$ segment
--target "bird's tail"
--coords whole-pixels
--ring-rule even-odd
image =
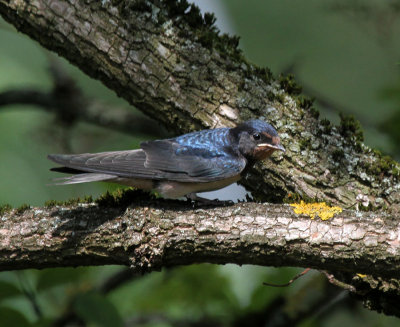
[[[82,173],[80,174],[74,175],[66,177],[56,178],[53,179],[53,183],[48,184],[51,185],[64,185],[82,183],[100,181],[110,181],[116,178],[117,178],[117,176],[109,174],[95,173]]]

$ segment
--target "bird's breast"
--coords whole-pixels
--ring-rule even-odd
[[[238,175],[229,178],[211,182],[203,182],[199,183],[191,182],[164,181],[160,181],[156,187],[155,190],[160,193],[163,197],[168,198],[180,198],[188,194],[193,193],[197,193],[218,190],[240,180],[241,177],[239,173]]]

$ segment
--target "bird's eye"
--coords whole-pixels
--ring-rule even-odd
[[[261,137],[260,134],[257,133],[253,134],[254,141],[255,140],[260,140]]]

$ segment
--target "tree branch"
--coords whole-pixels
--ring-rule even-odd
[[[0,270],[86,265],[121,264],[130,266],[136,272],[152,271],[166,266],[205,262],[267,265],[278,266],[300,266],[339,272],[362,273],[390,278],[400,277],[399,241],[400,225],[398,220],[377,213],[345,211],[329,221],[299,217],[293,212],[293,208],[287,205],[244,203],[222,208],[193,209],[177,201],[149,201],[144,200],[129,207],[99,207],[93,203],[28,209],[23,212],[17,209],[3,214],[0,231]]]
[[[111,106],[101,101],[87,97],[81,91],[76,84],[75,80],[62,69],[56,60],[49,58],[50,67],[49,71],[53,80],[53,86],[51,90],[45,91],[33,88],[21,88],[4,91],[0,93],[0,107],[4,108],[14,105],[33,105],[49,112],[54,113],[59,122],[66,126],[71,126],[78,121],[82,121],[122,132],[136,135],[139,133],[145,135],[149,134],[150,136],[166,134],[161,132],[159,126],[154,127],[154,121],[141,117],[130,110],[115,105]]]
[[[0,222],[0,270],[88,265],[122,264],[130,266],[134,275],[172,266],[206,262],[222,264],[229,263],[269,266],[295,266],[308,267],[334,272],[335,278],[343,280],[343,285],[353,285],[352,290],[372,308],[389,313],[400,314],[396,308],[399,297],[398,279],[400,274],[400,222],[387,214],[368,212],[345,211],[328,221],[298,216],[289,205],[242,203],[230,207],[195,209],[180,201],[148,200],[138,193],[131,193],[128,197],[137,199],[130,207],[115,206],[109,201],[100,206],[93,203],[79,203],[52,207],[12,209],[2,214]]]
[[[71,123],[71,118],[74,122],[78,120],[82,121],[118,131],[137,135],[138,133],[146,135],[154,135],[157,131],[154,127],[154,121],[148,119],[144,119],[122,107],[111,106],[97,100],[87,98],[82,95],[79,99],[80,104],[76,109],[76,116],[63,119],[62,109],[66,108],[70,109],[63,113],[71,116],[72,112],[70,111],[71,97],[65,97],[59,98],[55,92],[47,92],[38,90],[34,88],[25,88],[23,89],[16,89],[5,91],[0,93],[0,106],[21,105],[35,105],[49,112],[55,113],[56,115],[61,114],[62,123]],[[72,96],[73,94],[64,93],[68,95]]]
[[[398,164],[361,144],[362,138],[354,122],[346,120],[338,127],[319,121],[309,101],[297,96],[298,88],[290,79],[273,79],[267,69],[261,69],[250,65],[236,48],[238,39],[218,35],[211,15],[201,17],[193,7],[187,8],[172,1],[86,1],[34,0],[30,1],[14,0],[0,0],[0,14],[20,30],[38,41],[47,48],[55,51],[75,64],[92,77],[99,79],[111,89],[147,114],[180,132],[206,127],[231,126],[239,121],[260,116],[265,117],[277,127],[287,151],[284,156],[275,156],[272,163],[260,164],[246,176],[243,182],[258,198],[278,202],[293,193],[303,198],[316,198],[347,207],[354,205],[359,194],[368,196],[372,207],[376,209],[388,209],[395,213],[400,212],[400,168]]]

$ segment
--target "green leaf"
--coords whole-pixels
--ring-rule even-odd
[[[82,268],[55,268],[51,269],[46,269],[40,272],[38,278],[36,287],[37,291],[41,291],[46,290],[51,288],[69,283],[77,282],[82,279],[82,276],[86,273],[86,269]]]
[[[52,327],[54,322],[54,320],[49,318],[41,318],[32,324],[31,327]]]
[[[180,318],[184,317],[191,320],[198,318],[205,315],[210,316],[229,319],[239,306],[236,296],[231,290],[230,282],[226,275],[221,273],[219,267],[215,265],[203,264],[199,265],[184,266],[172,269],[165,270],[160,273],[153,273],[136,280],[131,283],[127,283],[112,292],[109,297],[113,302],[123,316],[127,316],[142,313],[161,312],[167,315]]]
[[[73,305],[75,312],[87,323],[95,325],[93,326],[110,327],[116,327],[123,326],[123,321],[115,307],[106,297],[99,294],[93,293],[87,293],[78,295]]]
[[[5,281],[0,281],[0,301],[6,298],[7,298],[15,296],[20,295],[22,294],[20,290],[14,283]]]
[[[26,327],[31,326],[31,325],[24,315],[20,312],[14,309],[5,307],[0,307],[0,326],[15,327]]]

